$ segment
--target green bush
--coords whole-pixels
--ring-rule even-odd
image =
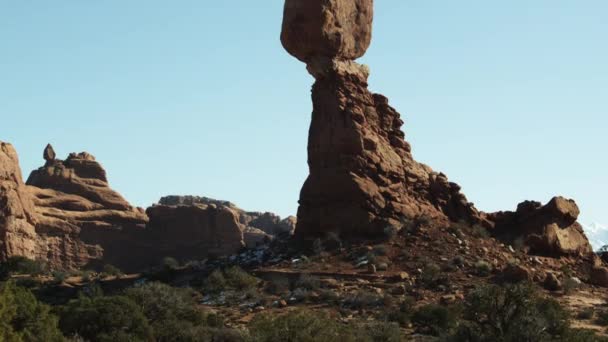
[[[201,311],[196,307],[196,302],[191,291],[184,289],[175,288],[165,284],[155,282],[146,284],[125,290],[125,295],[136,303],[142,310],[152,328],[155,338],[159,341],[170,341],[179,336],[190,331],[196,326],[202,325],[205,321],[205,317]]]
[[[282,316],[258,315],[251,323],[249,327],[252,342],[302,342],[325,341],[335,341],[345,334],[344,328],[335,322],[326,315],[305,311],[294,311]]]
[[[486,277],[490,275],[492,271],[492,266],[487,262],[483,260],[479,260],[479,261],[475,263],[475,274],[481,277]]]
[[[436,264],[432,262],[427,262],[422,269],[422,273],[420,276],[420,281],[423,286],[430,289],[437,287],[443,281],[442,277],[441,268]]]
[[[80,296],[82,297],[71,301],[59,310],[60,314],[60,321],[59,326],[66,336],[78,335],[86,340],[103,342],[152,341],[153,337],[152,331],[144,314],[141,307],[125,296],[91,297]]]
[[[226,290],[227,286],[227,282],[222,271],[220,270],[215,270],[204,280],[203,290],[209,293],[216,294]]]
[[[608,326],[608,310],[602,310],[596,313],[596,323],[603,326]]]
[[[358,291],[350,295],[345,299],[344,304],[348,307],[355,310],[379,307],[383,304],[383,297],[376,293],[366,290],[358,290]]]
[[[296,288],[303,288],[307,290],[318,290],[320,287],[320,281],[318,277],[312,275],[306,274],[302,274],[296,282],[295,285]]]
[[[466,321],[459,328],[452,338],[453,341],[474,341],[479,342],[502,341],[557,341],[557,338],[565,336],[569,326],[567,314],[556,301],[540,297],[532,286],[527,284],[501,286],[491,285],[478,288],[470,294],[465,302],[464,313],[463,317]]]
[[[454,311],[444,306],[434,304],[430,304],[418,308],[414,313],[412,317],[412,322],[415,324],[425,332],[437,336],[446,334],[456,325],[457,317]]]
[[[58,328],[58,318],[50,312],[50,307],[39,302],[30,291],[17,286],[11,282],[7,282],[0,286],[0,341],[17,342],[23,341],[32,342],[45,342],[64,341],[63,336]]]
[[[408,297],[401,302],[396,308],[389,309],[386,315],[386,318],[388,321],[397,323],[401,326],[405,326],[410,323],[414,310],[415,299]]]
[[[45,274],[49,272],[48,266],[43,261],[32,260],[25,257],[19,256],[13,256],[15,257],[10,257],[7,261],[0,263],[0,279],[7,279],[10,275],[19,274],[38,275]]]
[[[180,267],[180,263],[174,258],[170,257],[164,257],[162,261],[162,266],[164,269],[175,270],[179,268]]]
[[[107,276],[112,276],[119,277],[123,275],[122,271],[118,268],[112,265],[108,264],[106,264],[105,266],[104,264],[103,270],[102,272]]]
[[[589,320],[593,318],[595,313],[595,312],[594,308],[590,307],[584,309],[578,313],[577,318],[583,320]]]
[[[242,291],[256,287],[260,280],[253,276],[252,276],[240,268],[235,266],[227,269],[224,272],[226,281],[228,286],[234,289]]]
[[[402,341],[399,325],[395,323],[379,321],[381,322],[374,322],[366,324],[362,324],[354,329],[354,333],[350,336],[343,337],[342,340],[346,339],[347,340],[359,342],[398,342]]]

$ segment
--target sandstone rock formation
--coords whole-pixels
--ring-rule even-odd
[[[34,211],[34,205],[32,199],[23,182],[17,154],[12,145],[0,141],[0,259],[5,259],[10,256],[15,255],[19,255],[34,259],[37,255],[37,239],[36,229],[37,221]]]
[[[256,229],[270,236],[289,236],[294,233],[296,224],[296,218],[292,216],[282,219],[276,214],[269,212],[255,212],[242,210],[234,204],[228,201],[218,200],[206,197],[192,196],[173,196],[162,197],[159,202],[160,205],[175,206],[209,205],[213,205],[230,208],[238,214],[239,223],[248,228],[250,232],[256,232]]]
[[[490,214],[488,218],[495,223],[494,234],[505,241],[513,242],[518,240],[528,247],[531,253],[551,256],[556,255],[588,255],[592,253],[592,249],[582,227],[577,221],[580,211],[575,202],[561,197],[556,197],[544,206],[540,202],[528,201],[519,204],[515,212],[502,212]]]
[[[239,222],[237,213],[228,207],[211,204],[195,204],[193,205],[179,205],[175,206],[159,205],[153,206],[147,209],[147,213],[150,219],[147,229],[146,239],[156,241],[154,254],[169,256],[184,260],[202,259],[210,255],[218,256],[223,255],[229,255],[237,252],[245,246],[244,240],[243,227]]]
[[[373,0],[286,0],[281,41],[288,52],[307,64],[307,69],[316,79],[312,92],[313,110],[308,146],[308,159],[310,174],[301,191],[296,234],[301,237],[320,235],[331,231],[353,235],[378,235],[389,225],[398,226],[401,219],[424,215],[438,219],[465,220],[471,222],[480,222],[479,214],[460,192],[460,187],[448,181],[447,177],[414,160],[401,128],[403,121],[384,96],[371,93],[367,88],[368,68],[353,61],[364,54],[371,41]]]
[[[302,188],[300,196],[296,234],[300,238],[319,236],[329,232],[340,233],[345,237],[360,236],[379,236],[387,226],[402,227],[400,221],[424,216],[437,222],[462,221],[492,229],[496,235],[511,242],[520,237],[533,253],[553,255],[581,255],[590,253],[591,248],[577,220],[578,208],[573,201],[557,198],[544,207],[534,201],[521,204],[516,213],[485,214],[478,211],[460,191],[460,186],[448,180],[447,176],[415,161],[401,129],[403,123],[398,112],[390,106],[386,97],[371,93],[367,88],[368,68],[355,62],[356,58],[363,56],[371,41],[373,9],[373,0],[286,0],[281,37],[282,44],[289,53],[307,65],[307,70],[315,79],[312,91],[313,111],[308,143],[308,161],[310,173]]]
[[[42,259],[55,268],[77,268],[96,260],[109,259],[118,262],[126,255],[120,245],[126,240],[114,235],[125,235],[130,230],[142,230],[148,220],[142,209],[134,208],[116,192],[109,187],[104,169],[95,161],[94,157],[86,153],[72,154],[64,161],[56,159],[52,146],[48,145],[42,154],[47,164],[31,173],[26,185],[21,182],[21,172],[13,148],[8,149],[15,155],[11,158],[12,171],[22,203],[26,203],[23,211],[30,219],[27,234],[8,233],[3,241],[14,241],[17,236],[28,236],[11,245],[18,247],[7,250],[3,258],[15,255],[21,255],[33,259]]]
[[[271,213],[257,213],[243,211],[230,202],[190,196],[171,196],[161,199],[161,204],[148,208],[147,213],[130,205],[120,194],[109,187],[106,172],[93,156],[85,152],[70,154],[66,160],[57,159],[52,146],[48,144],[43,153],[45,165],[31,172],[26,186],[23,182],[16,152],[10,144],[0,143],[0,261],[16,255],[45,261],[54,269],[72,269],[87,266],[94,267],[111,264],[127,271],[134,271],[158,264],[165,257],[170,256],[185,261],[236,253],[244,247],[254,247],[267,242],[280,233],[292,233],[295,225],[293,217],[283,220]]]

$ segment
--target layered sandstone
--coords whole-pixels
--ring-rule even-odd
[[[315,79],[312,91],[313,110],[308,142],[308,161],[310,173],[301,190],[297,223],[296,236],[303,238],[318,236],[331,232],[339,233],[344,237],[381,235],[387,226],[402,227],[401,221],[423,216],[443,223],[463,221],[469,224],[478,224],[493,230],[495,235],[511,243],[517,239],[527,245],[532,253],[554,255],[581,255],[591,253],[591,248],[578,222],[578,206],[573,202],[557,197],[544,207],[534,202],[523,203],[515,213],[486,214],[477,211],[461,192],[460,186],[448,180],[446,175],[414,160],[410,145],[401,129],[403,122],[398,112],[390,106],[387,97],[369,92],[367,81],[370,69],[355,62],[356,58],[363,56],[371,41],[373,6],[373,0],[286,0],[285,5],[281,41],[285,49],[292,55],[307,64],[307,70]]]
[[[17,154],[13,146],[7,143],[0,142],[0,259],[5,259],[10,256],[15,255],[21,255],[33,259],[37,257],[38,244],[36,231],[37,219],[34,212],[34,203],[23,182]]]
[[[252,233],[257,233],[261,232],[267,235],[267,237],[276,236],[289,236],[294,233],[296,224],[296,218],[292,216],[283,219],[279,216],[270,212],[261,212],[247,211],[240,208],[233,203],[228,201],[218,200],[206,197],[192,196],[173,196],[162,197],[159,201],[159,205],[172,206],[188,206],[211,205],[222,207],[226,207],[234,211],[238,216],[239,223],[245,226],[248,231]]]
[[[353,60],[364,54],[371,41],[373,0],[342,1],[338,0],[288,0],[285,4],[281,41],[288,52],[307,64],[307,70],[317,79],[312,89],[313,111],[308,143],[308,161],[310,172],[300,194],[296,236],[313,236],[332,231],[349,235],[378,235],[389,225],[398,226],[403,218],[412,218],[423,215],[442,220],[462,220],[480,222],[479,214],[460,192],[460,187],[448,181],[447,177],[414,160],[401,128],[403,123],[398,112],[390,106],[386,97],[369,92],[367,81],[369,70]]]

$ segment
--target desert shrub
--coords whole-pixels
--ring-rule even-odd
[[[457,238],[462,239],[464,236],[464,231],[468,230],[468,226],[466,223],[462,222],[455,222],[450,225],[447,230],[450,233],[454,234]]]
[[[606,337],[596,335],[595,331],[584,329],[571,329],[564,333],[559,342],[608,342],[608,338]]]
[[[427,228],[432,224],[432,220],[429,216],[421,215],[413,219],[404,218],[401,220],[402,228],[402,233],[406,235],[416,235],[420,233],[423,229]]]
[[[180,267],[180,263],[174,258],[170,257],[164,257],[162,261],[162,268],[172,270],[178,269]]]
[[[214,294],[220,293],[226,289],[227,283],[223,273],[221,270],[215,270],[205,279],[203,287],[204,291]]]
[[[217,294],[226,290],[237,290],[243,292],[255,289],[260,280],[244,271],[239,267],[235,266],[235,267],[228,268],[222,272],[221,270],[214,270],[207,278],[204,282],[203,289],[205,291],[212,294]]]
[[[119,277],[123,275],[122,271],[118,268],[112,265],[108,264],[107,264],[103,266],[103,268],[102,272],[107,276],[112,276]]]
[[[125,296],[91,297],[82,296],[77,299],[71,301],[59,310],[60,314],[60,321],[59,326],[66,336],[72,336],[77,335],[86,340],[105,342],[149,341],[153,339],[152,331],[142,310],[134,301]]]
[[[82,272],[81,277],[82,282],[83,282],[87,283],[91,281],[91,272],[86,270]]]
[[[298,280],[296,281],[295,286],[297,288],[303,288],[307,290],[318,290],[320,287],[320,281],[318,277],[308,274],[301,274]]]
[[[590,320],[594,317],[595,311],[593,307],[589,307],[584,309],[577,314],[577,318],[583,320]]]
[[[28,259],[28,258],[20,256],[9,257],[5,262],[0,263],[0,279],[7,279],[10,275],[17,274],[39,275],[48,273],[49,270],[47,264],[41,261]]]
[[[322,289],[320,290],[319,291],[319,297],[322,302],[330,304],[336,304],[340,301],[340,297],[335,291],[327,289]]]
[[[380,256],[386,256],[388,253],[388,247],[385,245],[376,245],[378,246],[374,246],[373,251],[374,254]]]
[[[22,341],[33,342],[46,342],[63,341],[64,339],[58,327],[58,318],[50,312],[50,307],[39,302],[29,290],[17,286],[12,282],[8,282],[0,285],[0,341],[18,342]]]
[[[57,283],[61,283],[64,282],[68,275],[65,271],[52,271],[53,281]]]
[[[134,301],[142,310],[152,329],[155,340],[159,342],[204,341],[241,341],[236,337],[241,335],[228,334],[223,327],[224,323],[220,316],[213,314],[205,314],[197,308],[194,292],[188,289],[175,288],[161,283],[149,283],[144,285],[128,289],[124,294]],[[232,339],[228,339],[227,335],[234,335]],[[219,338],[224,335],[224,339]]]
[[[348,295],[344,301],[345,306],[349,307],[352,309],[361,309],[372,308],[380,306],[383,304],[383,297],[375,293],[365,290],[360,290],[352,294]]]
[[[464,308],[463,317],[466,321],[460,324],[459,328],[452,337],[453,341],[471,341],[479,342],[502,341],[556,341],[569,331],[568,315],[555,300],[540,297],[532,286],[527,284],[519,284],[503,286],[491,285],[481,287],[472,292],[466,299]]]
[[[248,289],[255,288],[259,282],[259,279],[249,274],[239,267],[235,266],[225,270],[225,277],[228,286],[233,288],[237,290],[244,290]]]
[[[415,299],[408,297],[399,304],[397,308],[389,309],[386,315],[386,320],[397,323],[402,326],[405,326],[410,323],[414,310]]]
[[[473,225],[470,229],[470,233],[473,237],[485,239],[490,237],[490,234],[488,230],[484,227],[480,225]]]
[[[449,308],[440,305],[430,304],[418,308],[414,313],[412,317],[412,322],[424,332],[437,336],[446,334],[448,332],[456,325],[457,319],[456,313]]]
[[[290,342],[335,341],[344,333],[344,329],[325,314],[316,313],[307,311],[294,311],[281,316],[259,315],[252,321],[249,327],[252,342]]]
[[[271,280],[266,283],[265,287],[265,291],[268,293],[276,295],[280,295],[285,293],[289,291],[290,287],[290,283],[288,279],[286,278],[280,277],[282,278],[276,278]]]
[[[422,272],[420,276],[420,281],[423,286],[427,288],[434,288],[438,286],[442,281],[442,277],[441,268],[436,264],[432,262],[428,262],[423,265]]]
[[[603,326],[608,326],[608,310],[601,310],[596,313],[596,323]]]
[[[401,336],[401,332],[397,323],[379,321],[367,324],[362,324],[356,327],[353,336],[346,337],[347,340],[362,342],[398,342],[402,341]]]
[[[479,260],[479,261],[475,263],[474,268],[475,274],[481,277],[486,277],[490,275],[492,271],[492,266],[487,262],[483,260]]]
[[[563,290],[565,294],[570,294],[580,287],[580,284],[576,281],[570,277],[568,277],[563,283]]]

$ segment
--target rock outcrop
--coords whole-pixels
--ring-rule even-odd
[[[230,255],[237,252],[245,246],[244,237],[244,227],[240,224],[237,212],[226,206],[211,204],[195,204],[174,206],[156,205],[146,209],[150,221],[147,227],[146,240],[157,241],[154,254],[169,256],[184,260],[194,260],[212,256]]]
[[[401,128],[403,123],[398,112],[389,106],[387,97],[372,93],[367,89],[368,67],[356,63],[354,59],[363,56],[371,41],[373,0],[287,0],[285,4],[283,26],[281,37],[282,44],[289,53],[307,64],[308,71],[316,80],[312,90],[313,110],[308,145],[308,161],[310,173],[301,191],[296,235],[302,237],[320,235],[331,231],[351,235],[378,235],[389,225],[399,226],[401,218],[412,218],[423,215],[442,220],[464,220],[477,223],[481,220],[477,211],[460,192],[460,187],[448,181],[447,177],[414,160]]]
[[[35,214],[33,201],[23,182],[17,154],[12,145],[0,141],[0,260],[15,255],[19,255],[34,259],[37,257],[38,244],[36,230],[37,220]]]
[[[272,213],[247,212],[226,201],[219,201],[203,197],[183,196],[170,196],[161,199],[160,203],[145,210],[131,206],[120,194],[109,187],[106,172],[93,156],[85,152],[70,154],[66,160],[57,159],[52,146],[48,144],[43,153],[45,165],[31,172],[26,184],[22,179],[17,154],[10,144],[0,143],[0,261],[13,256],[21,256],[45,261],[54,269],[73,269],[85,266],[94,267],[111,264],[127,271],[134,271],[158,264],[165,257],[170,256],[183,261],[203,259],[212,256],[230,255],[238,252],[245,247],[254,247],[272,240],[275,235],[292,233],[295,225],[294,218],[281,219]]]
[[[582,227],[577,221],[580,212],[578,207],[574,201],[560,197],[556,197],[543,206],[540,202],[528,201],[519,204],[515,212],[502,212],[491,214],[487,217],[495,223],[494,234],[502,240],[509,242],[514,242],[518,240],[526,246],[532,254],[536,254],[553,256],[560,255],[588,255],[592,253],[592,249]]]
[[[235,212],[238,216],[239,223],[248,228],[250,232],[262,232],[270,236],[289,236],[294,233],[297,219],[292,215],[284,219],[274,213],[268,212],[258,212],[246,211],[236,206],[235,204],[228,201],[218,200],[206,197],[192,196],[173,196],[162,197],[159,202],[160,205],[173,206],[211,205],[229,208]]]

